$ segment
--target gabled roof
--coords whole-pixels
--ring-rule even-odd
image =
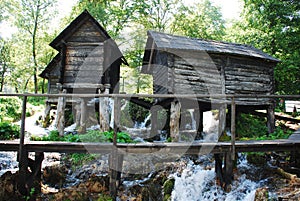
[[[60,54],[59,52],[50,62],[47,66],[42,72],[39,76],[43,78],[49,79],[49,76],[54,69],[55,71],[55,68],[57,68],[59,64],[61,59]]]
[[[251,57],[263,59],[268,60],[274,62],[279,62],[279,60],[265,53],[260,50],[248,45],[238,44],[218,41],[199,39],[179,36],[152,31],[148,31],[148,38],[147,42],[143,62],[143,66],[153,62],[151,60],[151,52],[155,50],[166,51],[166,52],[175,50],[180,52],[181,51],[195,51],[211,53],[215,53],[237,55]]]
[[[76,18],[50,43],[50,46],[59,51],[62,49],[61,44],[63,44],[69,38],[87,21],[89,21],[93,23],[98,30],[101,35],[104,39],[107,44],[112,48],[112,52],[114,56],[115,61],[116,59],[120,59],[123,64],[128,65],[127,61],[126,60],[115,42],[109,35],[106,31],[90,13],[86,10],[85,10]]]
[[[105,39],[109,39],[111,38],[104,28],[100,25],[94,17],[92,17],[90,13],[86,10],[85,10],[76,18],[59,34],[50,44],[50,46],[59,51],[61,48],[60,46],[62,42],[66,41],[69,37],[73,35],[78,29],[83,24],[87,21],[89,20],[97,27],[99,31]]]

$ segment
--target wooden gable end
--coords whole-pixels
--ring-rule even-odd
[[[86,43],[90,42],[99,43],[104,42],[107,38],[104,33],[102,33],[97,25],[91,19],[87,19],[71,36],[66,39],[66,42],[82,42]]]

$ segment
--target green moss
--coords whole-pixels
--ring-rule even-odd
[[[163,191],[165,196],[167,195],[171,195],[174,188],[175,183],[175,179],[174,178],[170,178],[172,179],[168,179],[167,182],[166,180],[163,186]]]

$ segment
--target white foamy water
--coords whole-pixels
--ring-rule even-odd
[[[174,189],[172,193],[172,201],[210,201],[214,200],[223,201],[254,201],[255,193],[256,189],[259,188],[259,184],[256,183],[247,179],[245,175],[240,176],[238,180],[233,182],[232,189],[229,193],[224,192],[224,191],[220,186],[216,184],[216,176],[214,168],[210,170],[206,170],[199,165],[194,165],[191,161],[185,170],[184,169],[181,175],[175,175],[175,184]]]

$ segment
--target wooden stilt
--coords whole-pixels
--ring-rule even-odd
[[[157,106],[152,106],[150,110],[151,114],[151,130],[150,137],[152,140],[160,140],[158,139],[157,139],[158,135],[157,117],[158,109],[157,111]]]
[[[58,98],[57,113],[56,126],[58,130],[60,136],[63,136],[64,134],[65,115],[66,98],[64,97],[60,97]],[[62,94],[66,94],[66,89],[62,89],[64,90],[60,93]]]
[[[76,113],[75,117],[75,121],[76,127],[80,127],[81,112],[81,108],[80,107],[81,104],[78,100],[75,104],[74,110],[75,108],[75,115]]]
[[[267,121],[268,133],[271,134],[269,133],[274,133],[275,129],[275,106],[273,103],[269,105],[267,109]]]
[[[226,105],[224,104],[220,106],[219,111],[219,121],[218,134],[219,138],[225,131],[226,121]]]
[[[225,184],[224,189],[227,190],[228,190],[229,185],[232,183],[233,177],[233,169],[234,163],[232,159],[232,154],[231,152],[227,152],[225,153],[224,164],[225,164],[224,169],[225,169],[224,172],[224,178]]]
[[[181,106],[180,102],[176,101],[175,101],[171,103],[171,108],[170,113],[171,111],[170,120],[170,135],[171,137],[173,142],[178,142],[180,139],[179,133],[180,123],[180,116]]]
[[[87,113],[87,100],[85,98],[81,98],[81,111],[80,126],[78,130],[79,133],[86,133],[86,129]]]
[[[107,97],[100,97],[99,100],[99,113],[100,131],[102,132],[109,131],[110,127],[109,120],[109,98]],[[105,94],[109,94],[109,87],[108,85],[104,85],[106,86],[104,93]],[[99,89],[99,93],[102,94],[102,93]]]
[[[198,140],[203,138],[202,134],[203,132],[203,112],[199,107],[199,110],[196,110],[195,115],[195,116],[197,123],[198,127],[197,125],[197,134],[195,139]]]
[[[42,120],[42,124],[43,128],[46,128],[48,125],[50,121],[50,114],[51,108],[51,104],[47,102],[46,105],[44,112],[44,114]]]
[[[219,180],[221,186],[223,186],[224,182],[225,182],[224,180],[223,173],[222,162],[222,158],[223,158],[221,154],[214,154],[215,161],[215,165],[216,179]]]

